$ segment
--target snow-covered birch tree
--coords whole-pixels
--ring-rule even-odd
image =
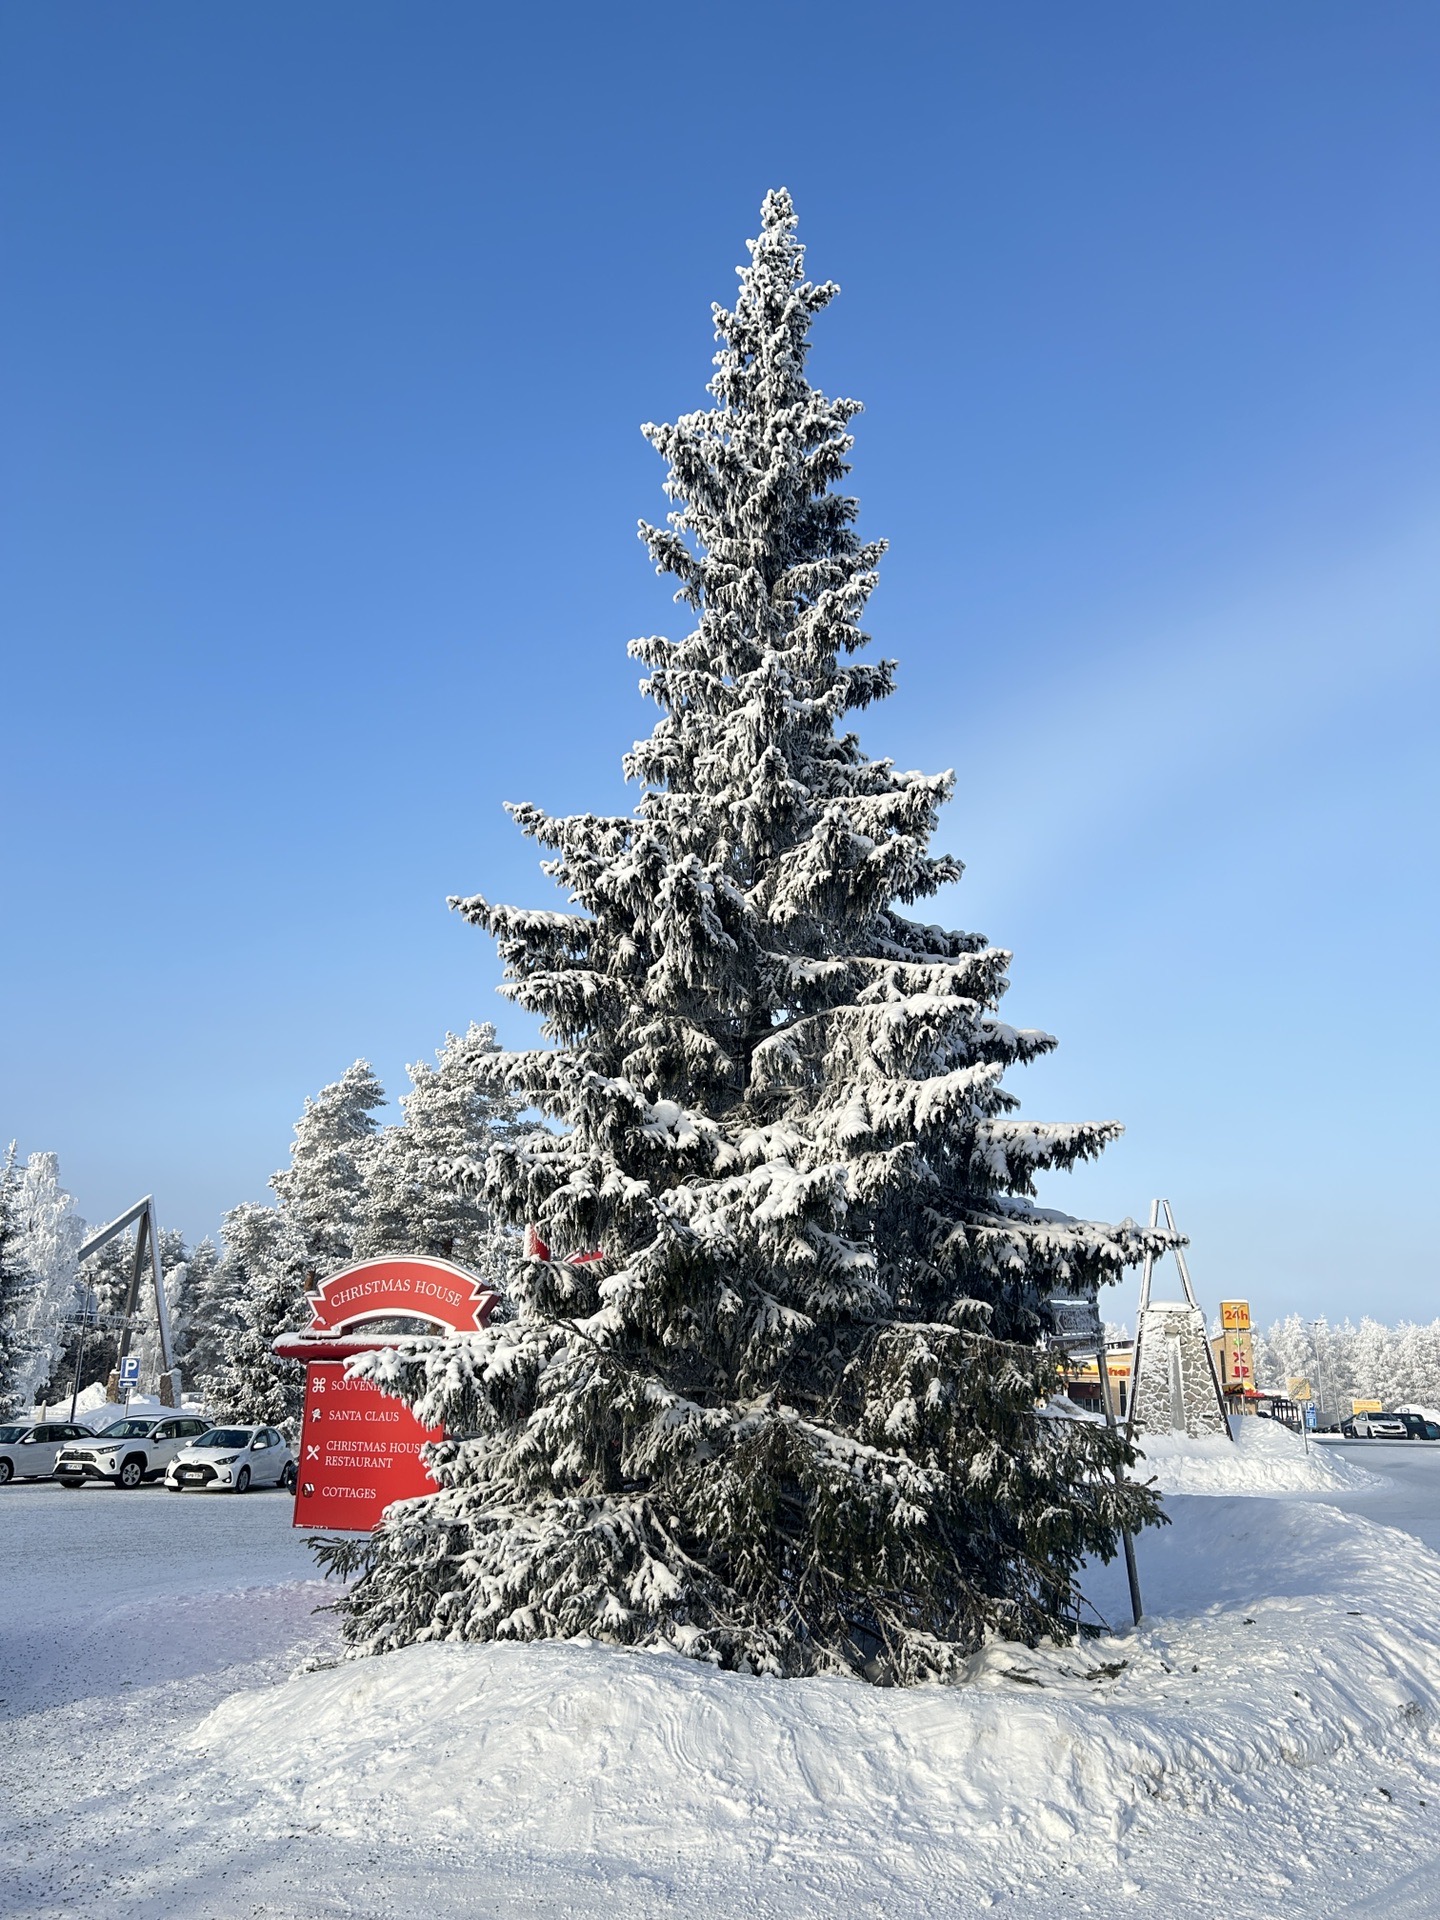
[[[19,1221],[19,1173],[14,1141],[0,1160],[0,1421],[10,1418],[20,1407],[27,1340],[22,1330],[25,1303],[32,1289],[32,1276],[22,1252]]]
[[[49,1382],[66,1343],[66,1328],[76,1305],[78,1252],[87,1231],[72,1196],[60,1185],[58,1156],[50,1152],[30,1153],[19,1173],[15,1202],[20,1256],[31,1278],[20,1312],[20,1337],[24,1349],[14,1381],[20,1402],[28,1405]]]
[[[589,1634],[616,1643],[673,1648],[735,1670],[787,1674],[846,1669],[889,1683],[947,1674],[990,1633],[1026,1640],[1074,1631],[1080,1563],[1159,1514],[1154,1493],[1111,1476],[1134,1456],[1100,1425],[1043,1414],[1056,1374],[1041,1337],[1046,1294],[1110,1281],[1144,1250],[1141,1230],[1077,1221],[1038,1204],[1036,1178],[1101,1152],[1118,1125],[1023,1120],[1002,1076],[1055,1044],[998,1017],[1009,956],[979,935],[927,924],[904,911],[960,877],[960,861],[929,845],[954,781],[868,757],[845,718],[891,691],[894,663],[865,658],[864,616],[884,546],[856,533],[857,502],[842,491],[858,403],[825,397],[805,375],[809,327],[838,290],[807,281],[789,195],[774,192],[732,308],[719,308],[711,407],[644,432],[668,464],[669,522],[641,531],[696,623],[686,638],[632,642],[660,719],[625,762],[640,797],[631,815],[551,817],[529,803],[511,809],[569,903],[556,911],[456,902],[468,920],[498,938],[511,998],[541,1017],[551,1045],[482,1062],[483,1075],[553,1123],[491,1152],[482,1194],[503,1218],[539,1232],[510,1278],[517,1318],[489,1331],[370,1357],[361,1366],[453,1436],[435,1454],[442,1492],[391,1508],[343,1608],[353,1646]]]

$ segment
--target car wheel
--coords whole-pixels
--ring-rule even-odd
[[[236,1478],[235,1487],[236,1492],[243,1494],[249,1489],[251,1478],[250,1469],[246,1466],[241,1468]]]
[[[6,1484],[13,1478],[14,1472],[13,1464],[8,1458],[0,1458],[0,1485]]]
[[[280,1484],[285,1491],[293,1493],[297,1482],[297,1469],[293,1462],[285,1467],[282,1473]]]
[[[142,1484],[144,1477],[143,1462],[137,1458],[130,1458],[122,1464],[117,1477],[118,1486],[126,1490],[134,1490]]]

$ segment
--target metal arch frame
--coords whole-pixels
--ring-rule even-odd
[[[1173,1253],[1188,1305],[1204,1316],[1195,1294],[1169,1200],[1157,1198],[1151,1202],[1149,1227],[1152,1234],[1160,1229],[1162,1210],[1165,1230],[1172,1236],[1169,1251]],[[1147,1249],[1144,1260],[1136,1320],[1136,1331],[1132,1362],[1132,1394],[1126,1422],[1127,1435],[1134,1430],[1134,1385],[1138,1384],[1145,1314],[1150,1304],[1151,1283],[1156,1262],[1156,1255]],[[1223,1417],[1225,1436],[1233,1442],[1234,1437],[1229,1424],[1229,1414],[1207,1331],[1204,1344],[1214,1393]]]
[[[148,1252],[156,1303],[162,1370],[168,1374],[174,1367],[173,1346],[160,1257],[160,1237],[153,1196],[147,1195],[84,1242],[79,1250],[78,1259],[81,1263],[131,1225],[139,1222],[130,1282],[127,1293],[117,1362],[128,1354],[146,1258]]]

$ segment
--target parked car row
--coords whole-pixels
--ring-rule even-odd
[[[162,1418],[121,1418],[97,1431],[74,1422],[18,1423],[0,1426],[0,1486],[16,1479],[52,1479],[72,1490],[97,1481],[132,1491],[147,1482],[162,1482],[169,1491],[203,1490],[244,1492],[253,1486],[295,1486],[296,1464],[283,1435],[276,1429],[255,1425],[216,1426],[197,1416],[176,1415]]]
[[[1346,1438],[1409,1439],[1440,1440],[1440,1425],[1420,1414],[1393,1412],[1354,1413],[1340,1422],[1338,1431]]]

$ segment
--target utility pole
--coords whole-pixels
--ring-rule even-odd
[[[1316,1363],[1316,1382],[1319,1398],[1319,1407],[1323,1410],[1326,1398],[1323,1364],[1320,1344],[1317,1331],[1322,1322],[1318,1320],[1309,1323],[1313,1351]]]
[[[1132,1535],[1127,1528],[1122,1528],[1121,1535],[1134,1624],[1137,1628],[1141,1622],[1143,1611]],[[1119,1433],[1113,1408],[1108,1369],[1108,1344],[1104,1337],[1102,1328],[1097,1354],[1102,1402],[1107,1424],[1112,1434]],[[1124,1475],[1118,1461],[1113,1472],[1117,1487],[1124,1487]]]
[[[1046,1303],[1050,1346],[1062,1366],[1069,1358],[1095,1352],[1104,1417],[1110,1432],[1118,1436],[1119,1430],[1114,1411],[1108,1373],[1108,1347],[1096,1294],[1080,1293],[1073,1295],[1053,1295]],[[1134,1625],[1139,1626],[1143,1613],[1133,1540],[1128,1528],[1120,1528]],[[1124,1471],[1117,1459],[1113,1474],[1117,1489],[1125,1486]]]

